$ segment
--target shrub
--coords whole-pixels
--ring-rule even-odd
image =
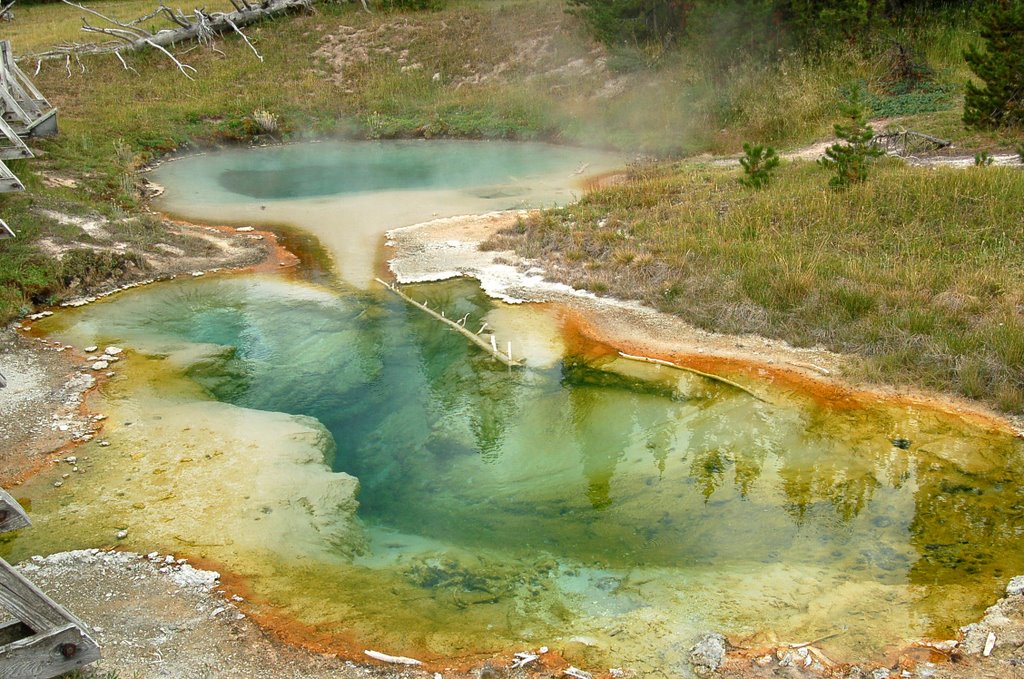
[[[107,282],[117,282],[129,279],[134,273],[149,269],[148,264],[142,256],[132,252],[123,253],[117,252],[96,251],[84,248],[69,250],[60,261],[60,277],[63,285],[69,288],[91,288]]]
[[[745,175],[738,180],[741,184],[748,187],[758,189],[767,186],[771,178],[771,173],[780,165],[780,160],[774,148],[770,146],[754,145],[744,142],[743,147],[745,155],[739,159]]]
[[[980,167],[989,166],[993,164],[994,160],[993,156],[987,151],[983,150],[976,153],[974,157],[974,165]]]
[[[674,0],[570,0],[571,11],[581,17],[587,24],[596,38],[607,45],[671,44],[684,30],[691,3]]]
[[[1000,0],[992,3],[981,18],[981,35],[985,42],[985,52],[973,46],[965,52],[964,57],[969,67],[985,85],[980,87],[971,82],[967,82],[963,118],[968,126],[979,128],[993,128],[1008,125],[1024,125],[1024,0]]]
[[[861,87],[854,87],[847,102],[841,106],[841,111],[847,119],[847,123],[837,123],[834,127],[835,135],[846,143],[833,144],[825,151],[825,157],[818,161],[821,167],[835,171],[829,185],[835,188],[843,188],[866,180],[868,165],[872,159],[883,155],[883,151],[871,144],[875,133],[868,124]]]
[[[443,5],[443,0],[378,0],[377,4],[383,9],[388,11],[429,10],[441,9]]]

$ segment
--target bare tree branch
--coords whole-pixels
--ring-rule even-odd
[[[259,53],[247,37],[239,28],[227,15],[223,15],[223,18],[250,48],[261,63],[264,61],[264,57]]]
[[[190,80],[195,80],[188,72],[189,69],[193,72],[197,72],[195,68],[181,62],[170,52],[165,48],[149,39],[146,39],[144,42],[161,51],[176,64],[184,76]]]
[[[99,12],[76,3],[69,0],[61,0],[66,4],[76,8],[82,11],[96,16],[110,23],[127,30],[129,34],[133,34],[139,37],[152,36],[149,32],[111,18],[100,13]]]
[[[114,50],[114,54],[118,59],[121,63],[125,70],[130,70],[137,73],[139,72],[133,67],[130,67],[126,62],[119,50]]]

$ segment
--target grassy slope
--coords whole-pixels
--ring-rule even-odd
[[[35,80],[61,110],[61,136],[39,144],[46,155],[17,168],[31,193],[0,196],[0,214],[21,232],[21,238],[0,244],[0,319],[24,309],[27,295],[40,302],[60,297],[59,264],[39,253],[34,239],[67,229],[39,216],[38,207],[124,218],[138,203],[132,170],[150,158],[189,141],[242,141],[252,136],[252,112],[266,109],[279,117],[284,135],[433,136],[544,138],[663,154],[735,152],[746,139],[794,146],[829,134],[842,88],[854,80],[866,83],[889,113],[939,109],[894,121],[978,147],[1007,146],[1010,138],[967,132],[959,123],[959,84],[968,76],[959,54],[975,36],[954,26],[933,27],[917,35],[944,94],[887,95],[888,58],[845,48],[811,61],[789,54],[768,66],[746,63],[723,69],[713,55],[729,42],[712,35],[666,55],[652,68],[634,51],[606,52],[592,43],[559,3],[545,0],[454,0],[448,10],[410,15],[361,13],[353,5],[321,4],[314,13],[254,26],[247,31],[266,58],[261,64],[237,38],[219,40],[220,54],[200,47],[183,57],[200,72],[189,82],[160,54],[130,54],[131,73],[110,56],[83,57],[84,74],[73,60],[70,78],[62,61],[45,62]],[[590,198],[584,205],[545,218],[538,244],[565,265],[565,276],[599,290],[641,297],[716,330],[753,330],[801,343],[819,343],[872,356],[870,377],[958,390],[1016,412],[1021,409],[1020,305],[1019,218],[1009,207],[1024,200],[1019,173],[1001,170],[962,173],[917,171],[888,167],[867,186],[845,194],[828,193],[815,167],[787,166],[775,187],[758,195],[739,190],[732,170],[682,165]],[[60,3],[22,7],[9,30],[18,54],[41,50],[61,41],[82,40],[77,12]],[[106,0],[92,6],[125,20],[151,9],[150,0]],[[69,175],[80,183],[75,189],[44,185],[38,173]],[[630,233],[627,242],[616,242],[616,228],[596,226],[604,214]],[[610,264],[625,265],[625,284],[610,274]],[[317,51],[332,43],[334,57]]]
[[[732,333],[752,332],[806,346],[818,345],[866,356],[869,379],[923,385],[988,400],[1008,412],[1024,413],[1024,220],[1024,173],[1017,168],[914,169],[889,161],[865,184],[841,193],[827,189],[828,174],[811,163],[787,163],[772,186],[762,192],[745,189],[736,182],[740,172],[695,166],[648,169],[625,185],[593,193],[576,205],[548,213],[497,239],[492,247],[514,247],[522,254],[547,260],[561,279],[597,292],[638,299],[681,316],[701,327]]]

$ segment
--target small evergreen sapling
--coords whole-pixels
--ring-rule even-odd
[[[875,134],[869,125],[860,87],[856,87],[852,90],[849,100],[840,108],[847,122],[834,124],[835,135],[846,143],[836,143],[826,149],[825,156],[818,161],[819,165],[836,173],[829,182],[833,188],[846,188],[853,184],[866,181],[868,172],[868,165],[872,159],[884,155],[883,151],[871,143]]]
[[[744,142],[743,147],[745,155],[739,159],[745,175],[738,180],[741,184],[748,187],[758,189],[767,186],[771,178],[771,172],[779,166],[780,160],[774,148],[770,146],[754,145]]]
[[[973,45],[963,54],[968,66],[983,84],[979,86],[969,81],[966,86],[963,120],[967,126],[981,128],[993,128],[1003,126],[1024,125],[1024,0],[999,0],[987,3],[977,10],[980,14],[981,36],[985,42],[984,52]]]

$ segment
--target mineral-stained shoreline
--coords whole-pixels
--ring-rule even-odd
[[[133,677],[434,677],[438,674],[393,666],[372,666],[298,648],[277,639],[246,616],[247,600],[221,586],[216,572],[197,569],[170,555],[89,549],[36,557],[19,565],[25,574],[93,628],[105,655],[95,669]],[[710,670],[716,653],[694,655],[696,671],[721,677],[941,677],[1024,677],[1024,581],[1013,579],[1008,595],[992,606],[982,620],[964,628],[961,640],[905,649],[892,655],[890,667],[831,665],[819,660],[811,644],[796,647],[748,648],[741,639],[727,639],[727,654],[718,670]],[[64,460],[68,445],[85,431],[102,432],[102,422],[81,408],[83,394],[105,375],[81,369],[81,349],[27,338],[8,328],[3,336],[0,372],[16,377],[17,393],[0,391],[0,410],[5,443],[0,456],[4,478],[14,483],[53,457]],[[399,277],[413,280],[458,275],[480,277],[486,289],[505,296],[552,297],[551,288],[523,263],[507,264],[508,253],[480,253],[476,245],[511,217],[493,216],[452,220],[392,234],[389,244],[397,250],[393,267]],[[842,357],[777,347],[766,363],[820,379],[841,368]],[[508,670],[514,659],[510,657],[472,668],[443,668],[444,677],[527,676],[564,676],[565,667],[544,671],[542,661],[522,669]],[[599,328],[611,335],[628,332],[614,323],[614,316],[626,306],[556,289],[560,301],[573,297],[581,300],[580,314],[594,313]],[[734,358],[754,349],[764,358],[758,338],[701,337],[702,345]],[[678,338],[674,319],[649,319],[651,312],[633,309],[627,326],[642,317],[649,323],[665,323],[666,334]],[[671,349],[666,339],[653,338],[647,348],[651,354]],[[599,676],[637,676],[625,668]],[[408,268],[414,260],[418,268],[414,276]]]

